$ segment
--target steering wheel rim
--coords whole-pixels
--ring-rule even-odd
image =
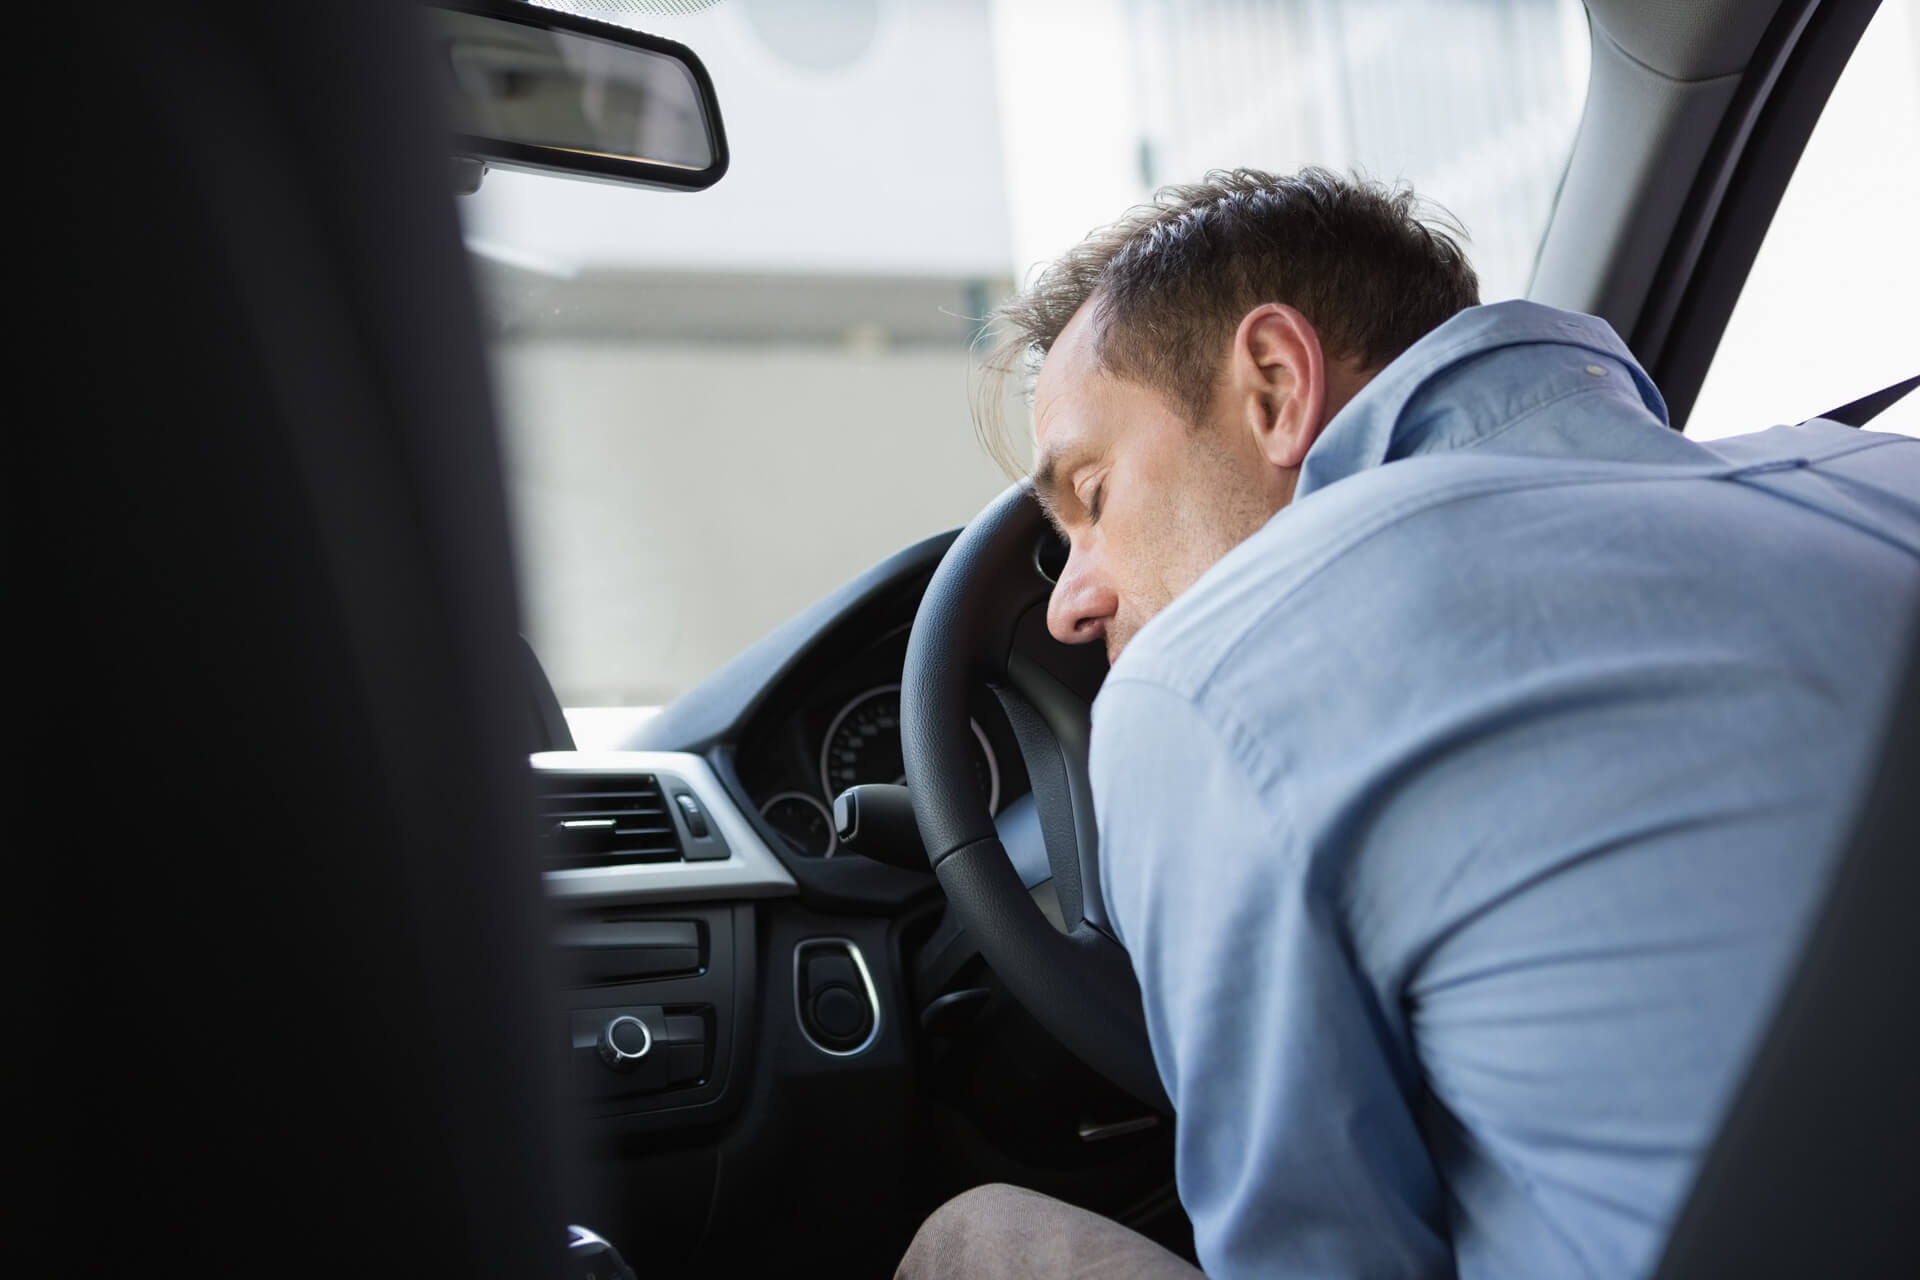
[[[931,865],[951,905],[1000,979],[1034,1016],[1090,1067],[1162,1114],[1172,1113],[1151,1056],[1138,986],[1127,953],[1108,929],[1097,873],[1097,838],[1085,767],[1091,693],[1105,668],[1096,646],[1062,646],[1045,632],[1045,611],[1052,584],[1041,574],[1034,551],[1051,532],[1027,486],[1016,483],[985,507],[951,545],[929,583],[910,634],[900,696],[901,735],[912,807]],[[987,805],[972,781],[968,694],[984,682],[1005,707],[1031,778],[1064,927],[1057,930],[1036,905],[1004,851]]]

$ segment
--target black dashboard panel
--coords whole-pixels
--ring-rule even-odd
[[[830,804],[819,775],[820,742],[834,715],[861,691],[899,682],[907,634],[928,580],[958,531],[950,531],[921,541],[869,569],[788,621],[655,716],[625,745],[628,749],[692,751],[704,754],[741,811],[792,875],[807,906],[826,911],[890,911],[938,892],[932,872],[909,871],[860,857],[816,857],[796,852],[760,811],[771,798],[800,793]],[[1001,807],[1026,790],[1024,765],[996,701],[982,688],[975,713],[1002,772]]]
[[[623,746],[630,750],[691,752],[705,760],[740,816],[793,879],[799,899],[562,904],[559,940],[575,981],[553,1042],[570,1046],[577,1109],[601,1175],[581,1209],[619,1241],[645,1241],[651,1266],[665,1274],[754,1274],[827,1254],[847,1273],[886,1274],[917,1225],[942,1199],[980,1181],[1012,1180],[1106,1213],[1191,1253],[1171,1184],[1171,1133],[1155,1122],[1090,1147],[1088,1125],[1139,1123],[1127,1100],[1067,1053],[1013,1003],[963,930],[946,914],[935,876],[852,855],[809,856],[790,847],[760,811],[779,796],[825,805],[837,780],[894,768],[886,692],[900,682],[909,635],[928,582],[955,535],[946,534],[907,548],[807,609],[663,711]],[[1021,744],[995,690],[982,683],[970,706],[998,782],[1001,834],[1016,868],[1044,883],[1052,863]],[[1100,652],[1049,645],[1037,617],[1013,641],[1066,688],[1089,700],[1106,674]],[[848,774],[823,768],[822,753],[838,726],[862,735]],[[1059,788],[1035,758],[1041,799]]]
[[[662,710],[621,746],[626,750],[694,752],[704,756],[742,815],[793,878],[804,906],[826,912],[890,912],[938,893],[933,875],[855,856],[817,856],[823,831],[831,826],[832,778],[822,778],[821,751],[840,714],[862,695],[879,696],[900,682],[907,640],[925,588],[958,530],[929,537],[882,561],[799,613]],[[1031,791],[1025,760],[998,697],[984,685],[974,692],[971,709],[981,747],[979,771],[996,793],[996,812],[1004,812]],[[1091,697],[1106,669],[1093,653],[1073,653],[1069,685]],[[796,849],[781,832],[811,822],[815,852]],[[1042,642],[1035,659],[1045,665],[1067,661]],[[776,800],[784,807],[786,822],[770,822],[765,811]]]
[[[751,1056],[751,1012],[757,1005],[756,927],[751,906],[730,905],[591,909],[564,917],[557,940],[572,983],[567,993],[572,1091],[587,1114],[622,1131],[646,1131],[690,1121],[716,1124],[736,1110],[746,1089],[742,1079]],[[595,971],[611,952],[583,935],[620,928],[633,931],[649,926],[657,931],[684,930],[694,940],[693,955],[683,964],[668,964],[658,973],[631,972],[636,966]],[[637,1070],[615,1070],[603,1061],[596,1042],[609,1021],[628,1015],[648,1028]],[[662,948],[661,956],[678,956],[679,948]]]

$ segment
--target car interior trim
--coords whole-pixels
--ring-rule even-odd
[[[1677,80],[1663,76],[1619,47],[1596,22],[1592,33],[1589,89],[1583,117],[1527,293],[1532,300],[1600,316],[1622,334],[1631,334],[1691,185],[1740,82],[1737,73],[1704,80]]]
[[[1819,6],[1816,0],[1803,0],[1782,5],[1744,74],[1677,219],[1672,236],[1628,341],[1642,357],[1654,357],[1666,344],[1679,300],[1677,286],[1683,286],[1696,266],[1708,232],[1724,202],[1732,172],[1751,137],[1753,128]],[[1671,391],[1657,379],[1665,396]]]
[[[1051,789],[1067,801],[1073,815],[1070,849],[1048,849],[1056,895],[1062,912],[1072,912],[1111,937],[1113,933],[1099,878],[1097,826],[1086,762],[1090,746],[1091,726],[1089,714],[1077,706],[1073,693],[1041,666],[1016,651],[1008,660],[1008,677],[1025,702],[1003,700],[1017,738],[1031,738],[1028,716],[1037,718],[1046,733],[1065,748],[1046,753],[1036,748],[1028,765],[1037,793],[1043,777],[1048,777]]]
[[[1742,84],[1741,99],[1731,111],[1691,193],[1630,342],[1661,391],[1675,427],[1683,430],[1765,236],[1827,101],[1877,9],[1876,0],[1822,0],[1793,25],[1785,25],[1792,12],[1784,8]]]
[[[1082,1143],[1092,1143],[1109,1140],[1154,1128],[1160,1123],[1159,1117],[1151,1115],[1105,1123],[1083,1122],[1077,1127],[1077,1135]]]
[[[880,1039],[883,1023],[883,1013],[878,991],[861,948],[850,938],[836,936],[804,939],[795,945],[793,953],[793,977],[794,1011],[796,1021],[807,1041],[822,1054],[837,1058],[850,1058],[866,1052]],[[849,957],[863,986],[871,1021],[866,1035],[857,1045],[846,1049],[833,1049],[821,1043],[814,1035],[802,1004],[804,956],[810,949],[837,948]]]
[[[787,896],[798,892],[793,878],[738,809],[704,757],[681,752],[572,751],[534,753],[529,760],[539,773],[675,774],[695,793],[730,849],[728,858],[704,861],[631,864],[548,871],[543,874],[550,897],[570,899],[619,899],[640,902],[659,902]]]

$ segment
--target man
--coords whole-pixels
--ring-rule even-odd
[[[1405,194],[1311,170],[1287,178],[1240,170],[1174,190],[1073,250],[1007,309],[1015,349],[1036,356],[1034,490],[1072,544],[1049,611],[1056,638],[1105,645],[1114,667],[1095,706],[1091,767],[1107,905],[1139,976],[1156,1063],[1177,1112],[1177,1183],[1210,1276],[1624,1276],[1647,1273],[1779,989],[1839,850],[1920,593],[1920,442],[1816,422],[1700,446],[1669,430],[1660,396],[1605,322],[1519,301],[1484,307],[1459,247]],[[950,1203],[921,1230],[902,1274],[1192,1274],[1181,1261],[1119,1227],[1028,1192],[989,1187]]]

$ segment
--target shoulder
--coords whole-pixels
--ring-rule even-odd
[[[1698,575],[1724,567],[1738,529],[1701,530],[1700,495],[1665,483],[1690,474],[1683,468],[1559,459],[1434,457],[1402,460],[1340,482],[1283,511],[1141,630],[1113,668],[1112,679],[1154,685],[1182,698],[1210,723],[1237,728],[1281,769],[1305,754],[1370,750],[1382,731],[1410,714],[1418,692],[1486,685],[1536,639],[1564,647],[1576,633],[1569,619],[1589,620],[1605,635],[1603,612],[1652,589],[1652,577],[1682,597]],[[1680,539],[1705,550],[1681,563],[1663,552]]]
[[[1418,613],[1423,600],[1487,561],[1471,549],[1475,543],[1496,544],[1502,572],[1513,573],[1545,549],[1516,546],[1499,534],[1496,508],[1594,479],[1594,464],[1515,457],[1434,457],[1403,460],[1345,479],[1283,510],[1217,564],[1138,633],[1116,664],[1113,676],[1160,685],[1197,703],[1235,704],[1234,683],[1288,673],[1298,664],[1339,651],[1354,628],[1379,626],[1384,614]]]

